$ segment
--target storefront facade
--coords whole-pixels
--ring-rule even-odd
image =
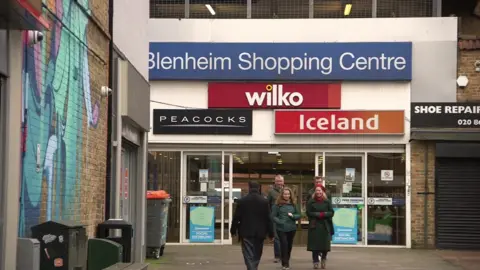
[[[20,168],[21,155],[19,150],[23,147],[21,137],[22,107],[22,64],[23,60],[22,47],[25,35],[29,43],[36,43],[40,41],[37,37],[31,38],[33,33],[46,29],[50,26],[43,17],[41,10],[42,1],[38,0],[26,1],[12,0],[0,1],[0,124],[1,128],[0,137],[0,254],[0,269],[15,269],[16,265],[18,221],[19,211],[20,181],[21,177]]]
[[[143,261],[145,257],[145,212],[146,176],[145,172],[147,149],[147,140],[150,118],[148,107],[142,104],[149,103],[150,97],[149,85],[147,81],[126,56],[114,50],[113,57],[113,71],[112,112],[112,142],[111,169],[112,180],[109,184],[110,197],[109,218],[115,219],[122,219],[132,224],[134,233],[132,253],[133,259],[137,262]]]
[[[165,189],[172,194],[173,200],[169,222],[168,243],[191,244],[234,244],[228,232],[235,206],[234,201],[246,193],[248,180],[260,181],[263,194],[268,191],[276,174],[282,174],[287,185],[293,188],[297,200],[303,211],[314,176],[323,176],[338,216],[334,221],[338,234],[334,236],[334,243],[349,246],[388,246],[411,247],[410,185],[410,101],[424,94],[413,90],[425,87],[437,87],[440,93],[446,93],[446,86],[455,83],[455,74],[440,65],[425,65],[425,61],[435,59],[430,46],[446,51],[446,59],[455,58],[455,50],[449,50],[450,44],[442,44],[439,40],[451,38],[456,22],[452,19],[411,19],[383,20],[388,33],[377,34],[367,30],[379,23],[372,20],[330,20],[327,28],[322,20],[277,20],[273,21],[225,20],[187,22],[163,19],[150,21],[150,70],[152,123],[149,136],[148,189]],[[308,221],[303,217],[296,243],[304,243]],[[405,24],[417,25],[418,33],[405,33]],[[432,73],[443,75],[445,81],[431,80]],[[169,33],[160,33],[155,29],[177,29]],[[315,34],[296,29],[318,29]],[[439,32],[446,23],[448,36]],[[332,29],[350,29],[340,33]],[[200,216],[209,217],[201,223]]]
[[[414,150],[420,148],[424,151],[417,159],[422,159],[424,163],[418,164],[421,169],[416,176],[417,182],[415,206],[413,210],[417,213],[426,212],[422,228],[423,235],[417,239],[416,245],[441,249],[476,250],[480,248],[480,237],[476,232],[477,225],[480,221],[480,214],[477,210],[480,206],[480,200],[477,195],[480,182],[480,102],[470,102],[419,102],[411,104],[411,137],[414,144]]]
[[[22,65],[24,58],[22,52],[22,46],[25,40],[32,44],[39,42],[38,36],[33,34],[49,28],[49,24],[42,15],[42,0],[25,1],[17,0],[0,1],[0,128],[0,217],[0,270],[15,269],[17,257],[17,241],[19,208],[21,155],[19,150],[23,148],[21,135],[22,129]]]

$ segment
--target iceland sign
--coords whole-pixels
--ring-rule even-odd
[[[284,80],[307,81],[330,81],[334,80],[347,81],[409,81],[412,77],[412,42],[374,42],[352,43],[203,43],[181,42],[151,42],[150,46],[149,61],[149,77],[150,81],[159,80],[199,80],[210,81],[233,80],[259,80],[280,81]]]

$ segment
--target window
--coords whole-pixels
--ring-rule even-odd
[[[368,181],[367,188],[368,212],[368,245],[406,245],[406,188],[405,184],[406,178],[405,159],[404,154],[398,153],[369,153],[367,161],[367,177]]]
[[[171,152],[149,151],[148,158],[147,190],[164,190],[170,194],[172,199],[169,209],[168,219],[167,242],[180,242],[180,206],[178,199],[180,195],[180,172],[181,157],[180,152]]]
[[[194,0],[150,0],[150,18],[179,18],[228,19],[243,19],[247,18],[258,19],[277,19],[324,18],[373,18],[374,14],[378,17],[431,17],[433,14],[433,0],[379,0],[375,1],[369,0],[262,0],[252,0],[249,7],[249,1],[243,0],[212,0],[208,1]]]

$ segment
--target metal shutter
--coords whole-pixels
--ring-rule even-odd
[[[444,249],[480,249],[480,159],[446,158],[438,158],[436,164],[436,242],[437,248]]]

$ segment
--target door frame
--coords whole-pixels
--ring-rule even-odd
[[[181,151],[180,178],[180,194],[179,198],[180,208],[180,244],[203,245],[221,244],[220,245],[232,244],[232,239],[230,235],[226,240],[224,236],[225,228],[225,188],[228,188],[229,207],[228,220],[228,228],[231,227],[233,216],[233,200],[231,199],[233,194],[232,190],[233,186],[233,157],[232,153],[227,153],[224,151],[204,151],[200,152],[192,151]],[[191,243],[186,237],[187,220],[186,215],[187,204],[183,202],[183,198],[187,195],[186,185],[187,181],[187,176],[186,172],[187,168],[187,158],[192,155],[221,156],[221,202],[220,206],[221,210],[221,221],[220,225],[221,235],[220,240],[215,240],[211,243]],[[225,161],[226,155],[229,161],[228,166],[228,181],[225,180]]]
[[[367,172],[367,152],[356,153],[348,152],[341,153],[337,152],[324,152],[315,154],[315,174],[318,175],[318,158],[321,157],[323,158],[322,165],[322,169],[323,185],[325,186],[326,160],[329,157],[361,157],[362,166],[362,197],[364,201],[364,211],[362,211],[362,237],[363,243],[359,244],[332,244],[332,246],[347,247],[360,247],[368,245],[368,234],[367,207],[367,189],[368,185]]]
[[[315,176],[318,176],[319,174],[319,166],[318,161],[321,156],[322,158],[322,176],[323,180],[325,176],[325,152],[320,152],[322,153],[316,153],[315,156]],[[324,179],[323,182],[324,187],[325,185],[325,181]]]

